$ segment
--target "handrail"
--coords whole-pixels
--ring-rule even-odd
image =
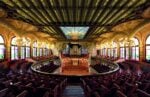
[[[99,76],[99,75],[107,75],[108,74],[114,73],[117,72],[119,70],[119,65],[117,63],[110,62],[105,60],[105,61],[102,62],[106,62],[110,64],[105,64],[110,67],[109,67],[111,70],[107,72],[104,72],[104,73],[90,74],[90,75],[65,75],[65,76]],[[48,61],[48,60],[45,60],[45,61],[40,61],[40,62],[35,63],[31,66],[32,71],[36,72],[36,73],[45,74],[45,75],[61,75],[62,76],[61,74],[54,74],[55,73],[43,72],[43,71],[37,70],[44,65],[41,63]],[[63,76],[64,76],[64,75]]]

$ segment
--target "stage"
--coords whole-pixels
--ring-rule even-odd
[[[92,69],[90,62],[91,64],[91,60],[89,59],[89,55],[69,55],[65,56],[63,55],[57,60],[53,60],[55,65],[56,63],[59,67],[52,72],[48,72],[40,71],[39,68],[40,68],[46,63],[40,64],[36,64],[31,66],[32,70],[39,73],[47,75],[55,75],[68,76],[70,77],[75,76],[79,77],[84,76],[91,76],[104,75],[109,74],[115,72],[119,70],[119,66],[116,64],[108,62],[105,63],[109,63],[107,65],[112,69],[108,72],[103,72],[101,73],[97,72],[93,67]],[[46,61],[49,63],[49,60]]]
[[[96,71],[94,72],[95,71],[91,69],[93,68],[90,68],[88,60],[88,58],[84,57],[63,57],[61,60],[61,67],[57,70],[53,73],[55,73],[63,75],[88,75],[96,73]]]
[[[74,70],[64,70],[62,73],[62,68],[60,67],[51,74],[61,75],[72,76],[85,76],[97,74],[99,73],[92,68],[90,67],[89,66],[88,71],[84,70],[76,70],[78,69]]]

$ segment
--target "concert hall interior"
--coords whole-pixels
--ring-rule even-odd
[[[0,97],[150,97],[150,0],[0,0]]]

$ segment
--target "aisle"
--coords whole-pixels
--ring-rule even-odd
[[[84,92],[80,85],[68,85],[64,90],[62,97],[84,97]]]

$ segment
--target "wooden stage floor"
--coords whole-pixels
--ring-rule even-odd
[[[98,74],[93,68],[89,67],[88,70],[89,71],[83,70],[66,70],[62,72],[62,68],[61,67],[59,68],[54,72],[53,73],[53,74],[66,75],[79,76],[89,75]]]
[[[88,75],[97,74],[97,73],[94,69],[89,66],[88,59],[84,58],[63,58],[62,60],[61,67],[54,72],[55,74],[64,75],[72,75],[77,76]]]

